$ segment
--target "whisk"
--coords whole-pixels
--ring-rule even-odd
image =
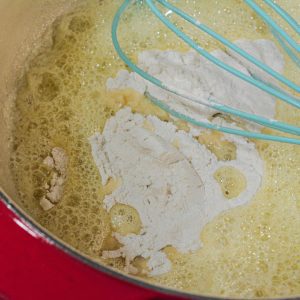
[[[198,53],[219,67],[225,70],[235,76],[273,96],[299,109],[300,107],[300,99],[279,88],[265,82],[253,76],[249,76],[226,64],[211,54],[202,47],[170,21],[160,10],[157,6],[158,4],[172,12],[199,29],[217,40],[246,59],[284,85],[297,93],[300,93],[300,86],[280,74],[207,26],[201,23],[172,4],[165,0],[137,0],[140,2],[145,2],[155,16],[181,39]],[[115,15],[112,26],[112,38],[115,49],[122,60],[135,72],[148,81],[164,90],[194,103],[200,104],[218,111],[227,114],[270,128],[283,132],[298,136],[300,135],[300,127],[295,126],[276,120],[270,119],[254,114],[248,113],[220,103],[213,99],[205,100],[188,95],[167,86],[160,80],[154,77],[140,68],[133,62],[129,58],[122,49],[118,40],[117,33],[120,21],[122,16],[131,3],[137,2],[135,0],[125,0]],[[220,126],[207,121],[198,121],[191,117],[174,110],[161,99],[154,98],[147,90],[145,95],[156,105],[171,115],[194,125],[231,134],[239,135],[249,138],[274,141],[300,145],[300,139],[286,136],[266,134],[233,128]],[[299,57],[300,45],[261,8],[255,1],[249,0],[244,0],[264,21],[270,28],[273,35],[295,64],[300,68],[300,61]],[[300,26],[290,15],[277,4],[271,0],[262,0],[269,6],[300,36]]]

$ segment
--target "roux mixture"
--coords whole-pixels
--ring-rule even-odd
[[[15,113],[14,151],[11,160],[11,165],[24,208],[40,223],[64,241],[96,260],[102,260],[103,251],[116,250],[121,246],[111,233],[119,228],[134,228],[139,225],[139,217],[120,218],[126,207],[109,213],[103,207],[103,198],[117,186],[113,181],[102,187],[100,177],[92,156],[88,138],[96,132],[102,132],[106,121],[124,106],[130,106],[134,112],[147,115],[156,115],[162,120],[171,120],[167,114],[151,104],[147,99],[130,90],[109,92],[105,89],[108,77],[115,77],[119,70],[126,68],[113,49],[110,36],[112,18],[121,1],[105,1],[88,0],[86,5],[58,20],[50,30],[52,46],[31,60],[18,94]],[[201,234],[202,248],[194,252],[182,254],[171,247],[164,248],[164,252],[172,263],[172,270],[164,275],[149,277],[145,275],[147,267],[144,259],[137,257],[133,263],[140,273],[136,275],[154,283],[191,292],[218,295],[246,297],[284,296],[300,294],[300,146],[255,141],[256,147],[265,164],[264,179],[261,187],[249,204],[236,208],[218,216],[205,227]],[[261,38],[272,39],[267,27],[242,1],[235,0],[193,1],[184,0],[179,3],[185,10],[232,41],[244,38],[253,40]],[[160,24],[142,5],[133,6],[122,23],[120,35],[122,44],[134,60],[141,51],[152,49],[184,51],[189,50],[181,41]],[[40,201],[46,194],[45,184],[51,180],[53,173],[44,162],[54,148],[63,149],[68,157],[67,174],[62,198],[54,207],[46,211],[40,205]],[[209,132],[198,139],[200,143],[205,145],[218,156],[230,152],[230,145],[221,141],[218,134]],[[280,102],[277,106],[276,118],[300,126],[300,112]],[[209,51],[222,47],[206,35],[186,25],[187,31]],[[298,1],[276,1],[296,18],[300,11]],[[285,76],[299,83],[295,67],[286,56]],[[103,261],[114,267],[123,270],[125,263],[122,257]],[[178,126],[186,130],[186,125],[178,121]],[[185,26],[184,22],[177,21],[178,25]]]

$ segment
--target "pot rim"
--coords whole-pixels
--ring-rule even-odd
[[[243,299],[236,297],[230,297],[230,298],[207,295],[195,295],[195,294],[161,286],[149,283],[145,281],[123,273],[114,269],[99,263],[82,254],[74,248],[74,249],[52,234],[35,221],[7,195],[5,193],[0,186],[0,201],[3,201],[8,210],[9,210],[19,218],[22,222],[36,233],[39,237],[78,261],[94,269],[114,278],[139,286],[143,288],[161,293],[170,296],[181,297],[186,299],[211,300],[234,299]],[[299,299],[298,295],[284,298],[279,297],[271,298],[252,298],[255,299],[275,300],[278,299]]]

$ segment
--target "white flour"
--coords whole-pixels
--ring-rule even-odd
[[[225,138],[236,143],[237,149],[237,159],[233,161],[218,161],[216,157],[195,139],[190,132],[179,131],[172,123],[164,122],[153,116],[144,117],[139,114],[133,114],[129,108],[124,108],[108,121],[102,134],[96,134],[90,138],[93,156],[102,178],[102,184],[106,184],[109,178],[122,179],[122,184],[110,195],[106,196],[104,201],[105,207],[109,211],[115,203],[120,203],[132,206],[138,211],[143,225],[141,234],[130,234],[126,236],[116,234],[117,239],[124,245],[121,249],[104,253],[104,257],[115,257],[124,256],[129,264],[137,256],[149,258],[148,265],[151,271],[150,275],[158,275],[170,270],[171,265],[166,256],[161,250],[168,245],[173,246],[180,251],[185,252],[198,249],[201,245],[200,234],[204,226],[217,215],[226,210],[248,202],[256,192],[260,185],[263,171],[263,164],[253,144],[243,139],[229,136]],[[219,185],[215,180],[213,176],[216,170],[224,166],[233,166],[243,173],[247,181],[247,187],[238,197],[230,201],[224,197]],[[154,129],[149,129],[149,122]],[[145,126],[146,119],[148,124]]]
[[[195,127],[190,133],[178,130],[171,122],[163,122],[153,116],[145,117],[139,114],[133,114],[129,108],[124,108],[108,121],[102,134],[98,133],[90,138],[93,156],[102,178],[102,185],[106,184],[110,178],[121,180],[122,184],[114,190],[112,194],[105,197],[104,204],[108,212],[117,202],[134,207],[139,213],[143,226],[141,234],[129,234],[125,236],[115,233],[116,238],[124,245],[118,250],[104,252],[104,257],[125,257],[128,267],[134,258],[140,256],[147,258],[151,276],[162,274],[170,270],[171,264],[162,250],[169,245],[175,247],[178,251],[185,252],[196,250],[201,246],[200,233],[204,226],[221,212],[246,203],[254,196],[260,186],[263,173],[263,163],[253,144],[240,137],[225,135],[225,139],[235,144],[237,148],[237,156],[235,161],[218,161],[216,156],[205,147],[197,142],[193,136],[200,133]],[[182,53],[171,51],[155,51],[142,52],[139,57],[139,65],[145,70],[162,81],[168,87],[193,95],[204,101],[209,101],[210,97],[219,102],[250,112],[255,112],[268,117],[273,117],[275,112],[275,100],[267,94],[220,69],[194,52]],[[199,120],[209,118],[216,112],[203,106],[186,105],[177,97],[156,87],[142,79],[138,74],[120,71],[115,79],[109,79],[106,86],[110,89],[132,88],[142,94],[147,90],[154,96],[166,102],[170,107]],[[225,198],[218,183],[214,178],[215,171],[224,166],[230,166],[236,168],[245,176],[247,184],[245,190],[234,199],[230,201]],[[246,41],[236,42],[241,47],[280,73],[283,69],[284,63],[281,55],[273,43],[265,39],[252,42]],[[218,50],[211,53],[247,75],[254,74],[266,81],[272,82],[269,77],[264,75],[254,67],[250,65],[233,53]]]
[[[139,65],[141,68],[160,80],[168,87],[182,93],[190,95],[207,102],[212,99],[218,102],[247,112],[259,114],[271,118],[275,115],[275,101],[270,95],[234,76],[213,64],[194,51],[190,51],[186,53],[181,53],[173,51],[164,51],[154,50],[152,51],[144,51],[139,56]],[[191,104],[189,105],[183,104],[180,98],[153,85],[146,81],[137,74],[123,70],[120,71],[115,79],[109,79],[107,82],[108,89],[132,88],[137,91],[143,94],[146,90],[155,97],[166,102],[172,108],[180,112],[188,115],[198,120],[207,120],[215,111],[204,106]],[[240,47],[278,72],[283,72],[284,62],[283,57],[273,42],[266,40],[248,41],[242,40],[235,43]],[[269,76],[262,72],[255,66],[251,64],[231,51],[225,52],[220,50],[212,51],[212,54],[227,64],[237,69],[248,76],[254,75],[267,82],[273,83]]]

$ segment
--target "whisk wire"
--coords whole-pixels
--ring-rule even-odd
[[[297,34],[300,34],[300,27],[296,20],[291,16],[282,8],[274,2],[271,0],[264,0],[264,2],[268,5],[279,15],[291,26]]]
[[[300,52],[300,45],[283,29],[268,15],[265,11],[252,0],[244,0],[246,4],[250,6],[256,13],[260,15],[263,20],[275,31],[279,33],[288,43],[291,47],[292,47],[298,52]],[[291,20],[291,19],[290,15],[288,18],[284,16],[284,20]],[[264,1],[268,4],[271,5],[271,1]]]
[[[192,17],[176,7],[164,0],[157,0],[159,3],[172,11],[199,29],[208,34],[222,43],[226,46],[234,51],[243,57],[251,62],[259,68],[263,70],[276,79],[292,89],[300,93],[300,87],[265,64],[258,60],[254,57],[245,51],[214,31],[204,24],[201,23],[193,18]]]
[[[273,35],[277,40],[281,46],[288,55],[295,63],[300,68],[299,48],[300,49],[299,43],[298,43],[290,36],[267,14],[252,0],[244,0],[258,15],[260,15],[263,19],[269,26]],[[291,17],[285,10],[278,5],[272,0],[264,0],[264,2],[274,10],[282,19],[286,21],[295,32],[299,35],[300,33],[300,27],[296,20]]]
[[[153,13],[172,31],[187,44],[196,51],[204,57],[219,67],[227,71],[237,77],[241,79],[274,96],[300,109],[300,100],[294,97],[281,92],[280,90],[272,88],[271,86],[261,81],[249,76],[230,66],[224,63],[211,54],[196,43],[192,39],[179,29],[163,15],[153,2],[153,0],[145,0],[148,5]],[[155,0],[163,5],[166,5],[166,1],[162,0]],[[198,27],[197,21],[194,20],[196,26]],[[183,16],[185,14],[182,12]]]
[[[171,108],[165,103],[159,100],[148,93],[146,93],[147,97],[156,105],[176,118],[183,120],[198,127],[202,127],[207,129],[216,130],[224,133],[236,135],[254,139],[272,141],[296,145],[300,145],[300,140],[292,138],[266,134],[252,132],[228,127],[220,126],[207,122],[200,121],[176,111]]]
[[[281,46],[285,51],[288,55],[294,62],[297,66],[299,69],[300,67],[300,59],[292,48],[287,45],[286,41],[283,39],[281,35],[276,32],[277,31],[272,30],[272,33],[273,35],[277,40]]]
[[[296,135],[300,135],[300,128],[292,125],[274,120],[270,120],[254,114],[250,114],[218,103],[212,99],[208,101],[203,101],[190,95],[185,95],[178,91],[165,86],[163,82],[141,69],[136,64],[132,62],[122,49],[118,40],[117,33],[121,17],[124,12],[130,4],[132,0],[125,0],[117,12],[113,21],[112,28],[112,38],[114,46],[120,57],[132,70],[148,81],[161,88],[182,98],[182,101],[192,101],[193,103],[203,105],[228,114],[234,115],[240,118],[248,120],[264,126],[284,132]],[[174,116],[195,125],[227,133],[234,134],[250,138],[268,140],[280,142],[300,145],[300,139],[286,137],[274,135],[264,134],[243,130],[220,126],[212,123],[199,121],[181,113],[175,111],[162,101],[154,97],[146,90],[146,95],[153,103]],[[151,0],[145,0],[148,5],[153,8],[155,12],[159,15],[164,23],[167,21],[167,25],[174,25],[165,19]],[[279,93],[285,98],[290,96],[285,93],[275,88],[267,85],[267,90],[272,89],[273,93]],[[199,46],[195,44],[195,48],[205,52],[203,54],[209,54],[208,59],[211,60],[211,55]],[[299,106],[298,100],[295,97],[292,101],[296,101]],[[166,2],[163,0],[156,0],[159,2]],[[226,70],[228,66],[224,64],[225,70]],[[185,34],[181,32],[179,36],[180,36]],[[254,80],[254,78],[244,75]],[[261,84],[267,84],[257,81]],[[259,61],[256,62],[260,65]]]

